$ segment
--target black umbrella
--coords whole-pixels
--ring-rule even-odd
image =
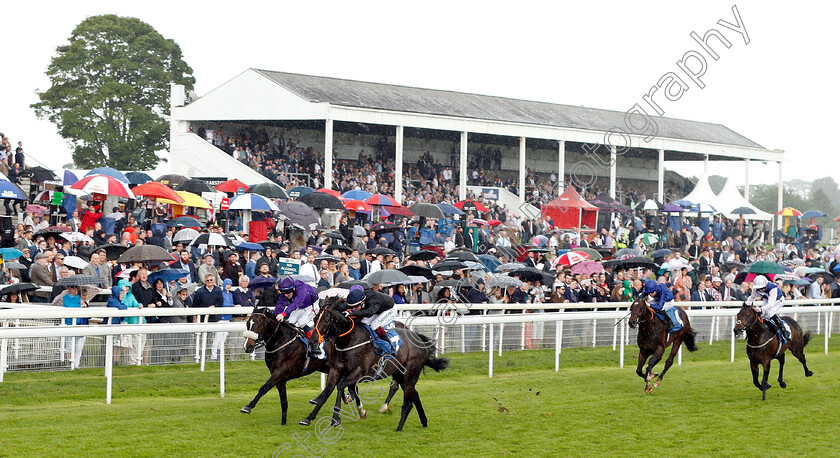
[[[278,279],[271,276],[267,277],[259,275],[250,281],[250,288],[264,288],[269,287],[277,283]]]
[[[277,199],[288,200],[289,196],[285,189],[274,183],[261,183],[250,187],[245,193],[250,193],[257,194],[270,199]]]
[[[325,260],[329,261],[336,262],[340,261],[340,258],[329,254],[321,254],[315,258],[315,261],[319,262]]]
[[[188,216],[180,216],[172,219],[167,222],[167,227],[181,228],[186,227],[197,227],[201,228],[205,227],[205,224],[195,218]]]
[[[325,232],[321,234],[325,237],[326,237],[337,240],[346,241],[345,237],[341,234],[337,232]]]
[[[399,225],[391,223],[378,223],[371,228],[371,230],[377,233],[382,233],[393,232],[397,231],[401,229]]]
[[[314,209],[346,210],[338,198],[330,194],[316,191],[305,195],[298,198],[297,201],[301,202]]]
[[[745,281],[746,277],[749,274],[745,271],[742,271],[737,274],[735,278],[734,283],[739,285],[743,283]]]
[[[343,253],[350,254],[351,254],[353,250],[351,247],[344,245],[332,245],[332,244],[327,248],[328,252],[336,249]]]
[[[394,269],[384,269],[367,275],[364,280],[370,283],[395,284],[401,284],[399,283],[407,284],[411,281],[405,273]]]
[[[120,244],[103,244],[96,248],[99,249],[105,249],[106,253],[107,260],[111,261],[116,260],[129,248],[124,245]]]
[[[434,274],[431,269],[422,266],[416,265],[408,265],[410,266],[405,266],[398,269],[399,270],[407,275],[412,276],[422,276],[429,279],[434,279]]]
[[[454,260],[454,261],[463,262],[469,261],[476,262],[480,262],[480,259],[476,255],[471,252],[467,251],[452,251],[444,258],[443,262]]]
[[[618,261],[615,265],[620,267],[629,268],[649,268],[653,269],[658,268],[656,264],[648,258],[639,256],[632,256],[632,257]]]
[[[662,249],[654,251],[650,255],[651,259],[659,258],[663,258],[669,254],[671,254],[671,250],[669,249]]]
[[[174,189],[174,188],[187,181],[189,178],[183,175],[177,174],[167,174],[160,177],[155,180]]]
[[[7,286],[1,289],[0,290],[0,296],[7,295],[13,293],[25,293],[37,290],[39,288],[38,286],[28,282],[22,282]]]
[[[369,253],[375,255],[380,255],[378,254],[387,255],[396,255],[398,254],[394,251],[390,249],[382,247],[375,247],[375,248],[367,250],[366,253]]]
[[[68,277],[60,279],[56,281],[55,285],[60,286],[77,286],[98,285],[102,284],[105,280],[100,277],[88,275],[73,275]]]
[[[614,253],[614,257],[620,257],[626,255],[630,255],[636,257],[641,256],[641,252],[637,249],[629,248],[623,248],[618,250]]]
[[[726,269],[732,269],[733,267],[740,271],[742,271],[746,268],[745,264],[737,261],[729,261],[723,264]]]
[[[35,237],[36,236],[40,235],[46,238],[52,236],[54,237],[62,233],[72,231],[67,227],[52,226],[41,229],[34,233]]]
[[[26,169],[25,173],[29,175],[31,180],[40,182],[51,181],[59,181],[58,177],[54,174],[52,170],[45,168],[41,166],[37,166],[32,168]]]
[[[426,203],[416,203],[409,208],[416,216],[431,218],[438,218],[443,219],[444,215],[440,208],[434,204]]]
[[[279,212],[286,221],[291,224],[310,231],[317,230],[320,226],[320,216],[310,207],[304,203],[299,201],[278,204]]]
[[[343,282],[335,286],[338,288],[349,289],[353,286],[360,286],[364,289],[372,289],[372,284],[366,281],[354,280],[350,281]]]
[[[129,248],[116,260],[121,263],[144,262],[170,262],[175,260],[172,255],[164,249],[158,246],[149,244],[150,245],[145,244]]]
[[[429,250],[421,250],[411,254],[407,258],[416,261],[429,261],[439,256],[435,251]]]
[[[749,207],[739,207],[729,212],[732,214],[737,214],[741,215],[748,214],[756,214],[755,210]]]
[[[266,241],[268,240],[257,242],[265,248],[270,248],[274,250],[279,250],[281,245],[279,242],[273,241]]]
[[[837,280],[834,275],[829,272],[825,271],[821,272],[813,273],[808,275],[808,277],[815,281],[817,277],[821,276],[823,277],[825,282],[830,283],[837,283]]]
[[[443,261],[434,265],[431,270],[438,271],[450,271],[459,270],[467,268],[466,264],[455,260],[449,261]]]
[[[551,250],[547,248],[539,247],[532,247],[527,249],[528,252],[545,253],[549,253]]]
[[[129,179],[129,183],[133,185],[138,185],[153,181],[152,177],[147,174],[143,172],[132,171],[125,174],[125,177]]]
[[[528,281],[532,282],[536,281],[540,281],[543,285],[548,284],[553,284],[554,278],[551,274],[535,268],[529,267],[519,269],[508,272],[508,276],[520,278],[523,281]]]
[[[208,185],[205,181],[195,178],[183,182],[175,188],[176,190],[189,192],[200,195],[204,192],[216,192],[213,188]]]

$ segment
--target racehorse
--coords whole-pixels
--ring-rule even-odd
[[[789,325],[791,333],[791,340],[782,346],[776,333],[765,322],[760,316],[760,312],[754,307],[744,304],[736,316],[736,323],[733,331],[736,337],[746,330],[747,338],[746,352],[749,359],[754,385],[762,391],[762,400],[766,400],[766,393],[770,386],[768,380],[771,361],[776,358],[780,365],[778,379],[780,388],[787,388],[783,376],[786,350],[790,349],[791,353],[800,361],[803,366],[806,378],[812,376],[813,372],[808,369],[804,352],[804,348],[809,342],[811,336],[810,332],[804,334],[798,323],[792,317],[780,317]],[[764,369],[762,383],[758,382],[758,367],[760,363]]]
[[[310,345],[315,345],[328,339],[333,339],[334,349],[333,355],[329,360],[330,369],[327,379],[326,388],[316,400],[316,405],[311,414],[299,422],[304,425],[309,425],[328,398],[335,387],[341,390],[363,381],[371,381],[391,376],[403,390],[404,396],[400,420],[396,431],[401,431],[413,406],[416,406],[422,427],[427,427],[428,421],[415,386],[425,366],[429,367],[436,371],[443,371],[448,365],[448,358],[434,358],[434,346],[428,337],[414,332],[404,327],[394,327],[402,340],[402,344],[394,357],[381,357],[374,352],[370,333],[356,319],[345,317],[341,312],[347,303],[340,297],[328,298],[316,317],[315,332],[310,340]],[[341,422],[339,415],[340,399],[337,398],[333,416],[333,425],[338,426]]]
[[[687,315],[681,308],[679,312],[684,325],[678,332],[668,333],[665,322],[657,317],[655,313],[643,299],[636,299],[630,306],[630,315],[628,323],[631,328],[638,326],[637,342],[640,349],[636,373],[646,381],[645,392],[651,393],[652,389],[659,386],[665,374],[672,365],[675,356],[678,352],[681,344],[685,343],[687,349],[693,352],[698,350],[695,341],[696,332],[691,329]],[[652,372],[653,368],[661,359],[668,345],[672,345],[670,353],[660,374]],[[643,372],[642,368],[646,360],[648,364],[647,370]],[[650,384],[655,377],[655,382]]]
[[[322,359],[308,358],[305,344],[301,338],[301,332],[286,322],[278,322],[274,313],[267,308],[255,309],[246,322],[245,352],[249,354],[260,346],[265,346],[265,362],[271,374],[269,379],[262,385],[254,399],[246,406],[241,409],[242,413],[250,414],[257,403],[275,385],[280,395],[282,414],[281,424],[286,425],[288,405],[286,390],[286,382],[315,372],[327,372],[329,368],[328,361],[333,353],[333,346],[330,342],[325,344],[326,359]],[[355,397],[361,418],[366,418],[366,413],[359,399]],[[397,389],[397,384],[391,384],[388,400],[393,396]]]

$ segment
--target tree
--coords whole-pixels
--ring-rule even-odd
[[[40,102],[31,105],[40,118],[47,118],[58,126],[59,132],[73,148],[73,160],[78,167],[89,168],[106,165],[123,170],[148,170],[157,165],[158,159],[155,152],[168,146],[169,83],[178,83],[191,90],[195,81],[190,67],[183,61],[180,47],[172,40],[166,39],[152,27],[136,18],[104,15],[88,18],[75,27],[67,44],[59,46],[47,70],[52,85],[47,91],[39,93]]]

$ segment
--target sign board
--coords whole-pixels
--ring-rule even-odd
[[[486,200],[490,200],[497,201],[499,200],[499,191],[498,189],[488,188],[482,188],[481,193],[481,197]]]
[[[300,267],[301,261],[297,259],[289,258],[279,258],[278,261],[278,276],[298,275],[300,271]]]
[[[51,204],[55,206],[60,206],[62,203],[64,195],[63,193],[58,191],[54,191],[52,194]]]
[[[237,189],[237,196],[242,195],[244,194],[245,190],[245,189],[241,187]]]
[[[221,199],[220,208],[221,210],[225,211],[229,209],[230,202],[229,198],[226,197]]]
[[[227,177],[194,177],[201,180],[205,182],[211,187],[213,187],[225,181],[227,181]]]

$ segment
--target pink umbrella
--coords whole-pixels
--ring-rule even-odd
[[[604,272],[603,266],[599,263],[595,261],[588,260],[575,264],[571,269],[571,274],[582,274],[588,276],[592,275],[592,274]]]
[[[84,178],[69,187],[72,189],[80,190],[90,194],[101,194],[134,199],[135,197],[132,191],[128,188],[128,184],[106,175],[94,175]]]
[[[560,256],[558,260],[559,264],[566,266],[572,266],[587,260],[590,256],[586,253],[574,251],[570,251]]]
[[[26,212],[31,213],[36,213],[41,214],[47,212],[48,210],[47,208],[40,205],[34,204],[29,204],[25,209]]]

